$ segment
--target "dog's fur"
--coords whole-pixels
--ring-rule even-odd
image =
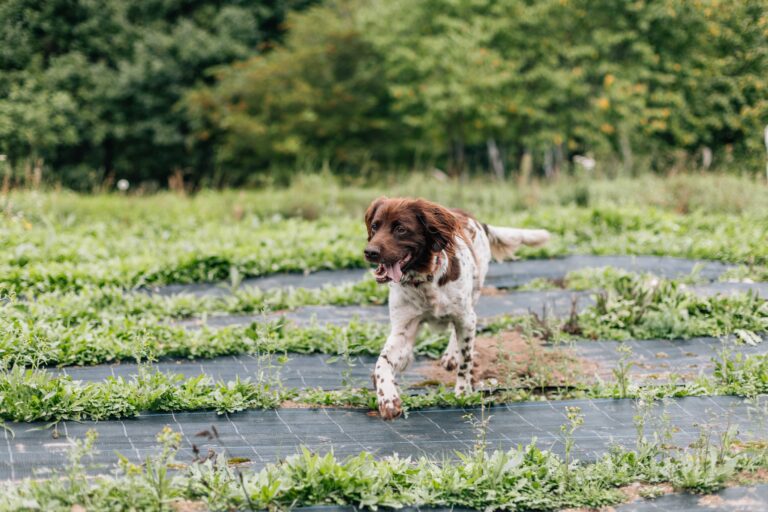
[[[447,370],[458,368],[455,391],[459,395],[472,391],[473,352],[476,326],[475,305],[480,295],[491,258],[499,260],[511,257],[521,245],[539,246],[549,239],[548,231],[488,226],[479,222],[469,214],[460,210],[451,210],[422,199],[398,198],[379,198],[372,202],[365,215],[369,243],[364,251],[367,261],[380,265],[373,274],[380,283],[389,282],[389,302],[391,332],[376,364],[373,376],[380,415],[385,419],[398,418],[402,410],[396,382],[396,374],[405,369],[412,359],[414,342],[421,324],[426,323],[450,329],[450,343],[441,361]]]

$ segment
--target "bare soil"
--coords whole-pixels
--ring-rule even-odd
[[[171,509],[175,512],[204,512],[209,510],[205,503],[201,501],[195,501],[179,499],[170,503]]]
[[[491,286],[486,286],[481,289],[481,294],[484,296],[500,296],[507,295],[507,290],[502,290],[498,288]]]
[[[518,331],[507,331],[492,335],[477,337],[475,344],[474,369],[473,374],[475,382],[485,387],[559,387],[593,382],[598,367],[596,363],[580,357],[567,348],[557,348],[545,346],[541,340],[524,338]],[[437,360],[416,369],[424,375],[425,382],[449,386],[455,383],[455,371],[446,371]]]
[[[291,400],[287,400],[280,403],[280,408],[293,409],[323,409],[327,408],[340,409],[358,409],[359,407],[352,405],[335,405],[313,404],[298,402]]]

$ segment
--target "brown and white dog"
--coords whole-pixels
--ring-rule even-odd
[[[364,252],[366,260],[379,266],[373,273],[379,283],[389,283],[389,306],[391,331],[378,359],[373,375],[380,415],[385,419],[397,418],[402,411],[396,380],[397,373],[405,369],[412,360],[414,343],[420,326],[424,323],[450,330],[450,342],[440,362],[448,371],[459,367],[454,391],[459,394],[472,392],[473,351],[476,326],[475,305],[480,295],[491,258],[501,260],[512,256],[521,245],[537,246],[549,241],[548,231],[489,226],[478,221],[468,213],[421,199],[383,197],[373,201],[365,213],[365,221],[368,232],[368,244]]]

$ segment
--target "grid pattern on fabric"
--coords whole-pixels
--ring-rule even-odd
[[[0,478],[4,479],[47,474],[66,463],[66,453],[75,438],[83,438],[90,428],[99,431],[92,471],[107,471],[115,459],[115,450],[136,463],[155,452],[155,435],[166,425],[184,434],[184,442],[177,459],[183,463],[193,460],[193,444],[204,454],[210,450],[230,456],[248,458],[255,469],[295,453],[302,446],[321,453],[332,452],[343,458],[366,450],[378,457],[395,454],[414,457],[425,455],[438,459],[455,457],[456,451],[469,451],[477,441],[477,431],[470,418],[481,419],[481,409],[445,409],[413,410],[406,419],[386,422],[361,410],[339,409],[291,409],[248,411],[230,415],[202,412],[144,415],[132,420],[95,422],[63,422],[58,427],[59,439],[54,439],[51,430],[36,424],[8,424],[14,435],[6,435],[5,454],[0,459]],[[525,402],[487,408],[484,413],[488,419],[485,437],[489,449],[507,449],[530,443],[535,438],[539,448],[562,452],[563,442],[560,428],[566,421],[566,407],[580,407],[585,424],[576,431],[574,455],[583,460],[595,459],[616,444],[632,448],[636,439],[634,416],[638,413],[634,400],[576,400],[557,402]],[[702,428],[707,428],[714,435],[731,426],[738,426],[741,439],[764,438],[768,427],[762,415],[755,414],[754,405],[735,397],[692,397],[664,401],[655,407],[655,418],[665,413],[674,429],[672,443],[684,448],[697,439]],[[212,440],[196,435],[214,427],[220,436]]]

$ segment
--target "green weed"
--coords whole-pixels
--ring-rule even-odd
[[[65,376],[54,377],[46,372],[15,367],[0,373],[0,419],[27,422],[40,421],[54,423],[63,420],[98,420],[134,417],[142,412],[158,412],[204,410],[214,410],[221,413],[239,411],[251,408],[274,408],[293,394],[289,391],[281,391],[265,383],[238,380],[227,382],[216,382],[204,375],[186,379],[182,376],[142,370],[139,374],[129,379],[111,377],[101,382],[82,383]]]
[[[286,389],[277,381],[269,381],[261,376],[256,380],[215,381],[203,375],[187,378],[179,374],[163,374],[142,367],[137,375],[129,379],[109,378],[103,381],[83,383],[66,376],[52,376],[48,372],[14,367],[0,373],[0,419],[16,421],[35,421],[56,422],[67,419],[79,420],[133,417],[142,412],[159,412],[201,410],[212,410],[222,413],[252,409],[275,408],[288,400],[305,405],[352,407],[376,410],[376,395],[372,390],[349,387],[337,390],[309,389]],[[638,385],[630,383],[628,375],[613,382],[545,389],[530,388],[502,389],[491,392],[476,392],[459,396],[442,386],[413,394],[405,393],[402,397],[404,411],[433,407],[468,407],[524,401],[588,398],[636,398],[646,403],[667,397],[730,395],[753,397],[768,392],[768,355],[743,356],[724,353],[715,362],[715,375],[680,384],[672,379],[669,383]]]
[[[67,511],[77,508],[120,510],[141,509],[166,510],[185,504],[197,504],[212,510],[253,509],[281,510],[314,505],[347,505],[362,508],[416,506],[463,507],[477,509],[556,510],[568,507],[597,507],[620,503],[626,497],[617,489],[634,482],[656,485],[670,481],[679,488],[707,492],[718,489],[739,471],[764,468],[768,463],[765,452],[734,450],[728,446],[715,447],[704,438],[702,447],[681,455],[660,449],[638,452],[617,448],[592,463],[567,462],[552,452],[540,450],[534,443],[506,451],[477,449],[473,452],[457,455],[459,462],[438,461],[423,457],[416,460],[394,456],[377,459],[367,452],[341,461],[331,453],[317,454],[305,449],[259,471],[234,471],[223,457],[215,457],[172,472],[180,466],[175,457],[179,436],[166,429],[158,437],[160,443],[159,454],[138,467],[123,460],[114,474],[87,479],[81,466],[72,466],[65,471],[71,478],[32,479],[1,483],[0,510],[38,510]]]
[[[731,334],[738,330],[757,332],[768,331],[768,302],[752,292],[732,296],[720,295],[704,297],[685,289],[684,285],[671,280],[651,279],[647,276],[625,275],[613,281],[610,286],[596,294],[596,303],[579,316],[579,324],[586,338],[621,339],[687,338],[697,336],[721,336]]]
[[[302,272],[320,269],[366,267],[361,251],[365,236],[361,218],[367,202],[378,195],[403,193],[421,195],[449,205],[466,208],[491,224],[544,227],[555,235],[548,247],[520,252],[526,258],[574,253],[667,255],[720,260],[758,267],[768,264],[768,248],[764,242],[768,227],[763,186],[746,179],[715,177],[682,177],[675,186],[648,177],[635,183],[624,180],[587,183],[589,202],[572,200],[573,181],[565,180],[545,189],[535,185],[528,190],[477,181],[468,195],[466,184],[430,182],[416,178],[394,187],[341,189],[335,183],[313,183],[313,197],[328,199],[308,217],[289,191],[202,193],[188,199],[165,194],[148,197],[100,196],[88,197],[65,193],[13,193],[0,199],[0,292],[29,294],[57,290],[76,290],[90,286],[114,286],[126,288],[148,285],[237,280],[279,272]],[[703,190],[710,186],[722,186],[734,193],[725,198],[706,193],[692,202],[690,190]],[[639,182],[657,194],[635,194]],[[684,210],[679,209],[678,194],[687,198]]]

